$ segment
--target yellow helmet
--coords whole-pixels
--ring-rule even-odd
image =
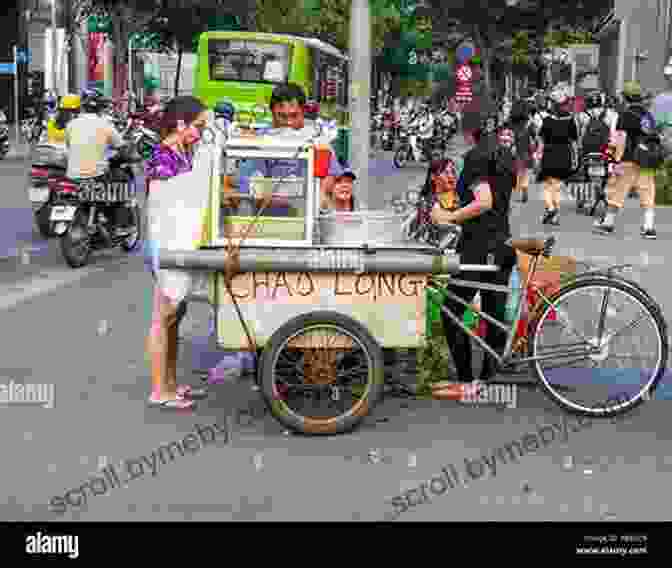
[[[61,100],[60,107],[61,109],[74,110],[79,110],[81,107],[81,96],[73,94],[69,94],[63,96]]]

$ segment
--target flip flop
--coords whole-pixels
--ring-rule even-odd
[[[163,400],[154,399],[150,397],[148,400],[148,405],[151,407],[155,407],[163,409],[180,410],[189,410],[195,408],[195,402],[184,398]]]
[[[190,385],[178,385],[177,390],[177,397],[185,399],[203,399],[208,397],[208,393],[207,389],[199,388],[195,388]]]

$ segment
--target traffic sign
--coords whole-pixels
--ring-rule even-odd
[[[28,64],[31,62],[32,58],[30,50],[25,49],[27,50],[17,50],[17,62],[20,63],[24,63]]]
[[[15,64],[13,63],[0,63],[0,74],[7,75],[7,74],[14,75],[15,73]]]

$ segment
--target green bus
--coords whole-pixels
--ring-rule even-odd
[[[300,85],[317,113],[324,118],[336,119],[341,128],[339,138],[335,145],[338,156],[347,156],[349,139],[348,99],[349,85],[349,58],[338,49],[317,39],[280,34],[233,31],[207,31],[199,36],[195,77],[195,93],[211,110],[221,99],[231,99],[237,111],[237,122],[270,122],[269,102],[273,89],[280,83],[291,82]]]

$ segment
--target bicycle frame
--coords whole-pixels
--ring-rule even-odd
[[[496,360],[499,365],[511,364],[512,360],[514,342],[516,330],[522,313],[524,299],[521,294],[513,321],[509,326],[479,309],[474,307],[444,287],[443,293],[453,300],[466,307],[470,307],[487,321],[496,326],[507,334],[506,348],[501,356],[484,340],[468,329],[460,319],[449,309],[442,305],[440,310],[447,316]],[[530,265],[530,269],[524,283],[521,287],[514,289],[507,286],[457,279],[450,276],[435,276],[432,280],[449,280],[450,284],[479,290],[486,290],[511,294],[515,289],[520,293],[528,289],[540,258],[533,255]],[[599,347],[593,346],[584,342],[575,344],[584,348],[575,352],[570,349],[574,344],[564,345],[562,355],[555,352],[542,356],[516,358],[515,364],[544,360],[583,355],[578,360],[587,359],[591,353],[600,353]],[[553,305],[552,301],[539,289],[538,294],[545,305]],[[432,292],[438,292],[431,282],[426,286]],[[602,321],[606,312],[606,307],[603,303],[601,317]],[[534,311],[539,311],[539,307]]]

